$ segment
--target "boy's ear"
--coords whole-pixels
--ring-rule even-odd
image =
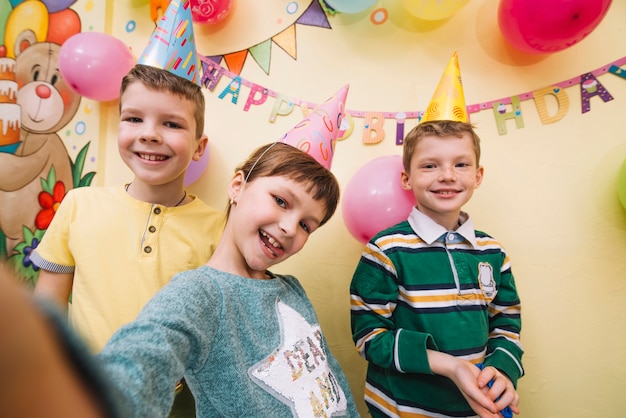
[[[482,182],[484,175],[484,167],[482,166],[477,167],[476,176],[475,188],[478,188]]]
[[[235,202],[237,197],[241,192],[245,184],[245,176],[243,170],[238,170],[233,176],[229,183],[228,190],[228,197],[231,202]]]
[[[208,142],[208,138],[207,136],[203,134],[199,140],[197,146],[197,147],[192,157],[192,160],[197,161],[199,161],[205,152],[207,152]]]
[[[402,188],[405,190],[411,190],[411,185],[409,181],[409,174],[403,169],[401,172],[400,179]]]

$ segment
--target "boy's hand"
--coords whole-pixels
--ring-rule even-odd
[[[510,379],[505,375],[492,366],[488,366],[481,370],[478,376],[477,382],[480,388],[488,388],[487,396],[493,401],[494,401],[498,411],[502,411],[508,406],[514,414],[519,414],[519,410],[517,406],[519,402],[519,395],[516,391]]]
[[[481,371],[473,364],[467,361],[460,360],[454,373],[449,378],[454,382],[474,412],[478,414],[480,418],[499,418],[503,417],[495,411],[501,410],[493,400],[489,394],[489,389],[486,384],[482,386],[478,384],[478,378]]]
[[[462,360],[447,354],[432,350],[427,350],[428,359],[431,369],[434,373],[447,377],[453,381],[460,391],[472,409],[482,418],[501,418],[496,405],[489,395],[489,389],[486,384],[481,387],[478,383],[478,377],[481,371],[476,366],[470,362]]]

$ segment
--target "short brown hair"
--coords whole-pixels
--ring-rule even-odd
[[[136,64],[123,78],[120,89],[120,98],[131,83],[138,81],[144,84],[147,88],[158,91],[164,90],[189,101],[195,105],[195,110],[194,117],[196,124],[196,139],[199,139],[204,133],[205,98],[201,90],[200,86],[166,70],[146,65]]]
[[[474,130],[474,126],[469,123],[447,120],[440,121],[429,121],[421,123],[414,127],[405,137],[403,147],[403,163],[406,173],[410,172],[410,164],[417,144],[422,137],[431,135],[439,137],[451,136],[462,137],[464,133],[468,133],[473,141],[477,165],[479,165],[481,152],[480,143],[480,139]]]
[[[247,183],[259,177],[284,176],[307,187],[307,192],[312,194],[314,200],[323,202],[327,213],[320,222],[320,226],[326,223],[333,215],[337,207],[340,196],[340,187],[335,176],[311,156],[291,145],[280,142],[273,143],[264,145],[256,149],[243,164],[236,168],[235,172],[242,170]],[[230,204],[227,209],[227,217],[230,209]]]

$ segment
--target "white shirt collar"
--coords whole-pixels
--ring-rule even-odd
[[[408,222],[416,234],[425,242],[430,245],[443,235],[449,232],[457,233],[467,240],[475,248],[477,248],[477,242],[473,224],[468,214],[464,212],[460,213],[459,221],[462,224],[454,231],[449,231],[445,228],[420,211],[414,206],[408,218]]]

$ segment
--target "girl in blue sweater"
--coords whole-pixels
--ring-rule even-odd
[[[0,394],[0,415],[39,417],[167,417],[174,399],[174,386],[183,376],[194,395],[197,417],[356,417],[358,413],[346,378],[338,362],[329,350],[312,305],[297,279],[293,276],[274,274],[268,269],[301,250],[310,234],[326,223],[336,210],[339,196],[339,186],[334,176],[313,158],[293,146],[278,142],[257,149],[228,182],[229,208],[225,230],[213,256],[205,266],[178,274],[150,300],[135,320],[119,329],[96,358],[90,355],[53,306],[39,305],[47,314],[45,320],[0,272],[0,365],[11,387]],[[43,396],[42,402],[29,402],[31,388]]]
[[[269,417],[358,416],[346,377],[329,349],[321,330],[313,307],[298,280],[293,276],[273,274],[269,269],[302,249],[310,234],[326,223],[335,211],[339,196],[339,186],[333,174],[310,156],[290,145],[278,142],[257,149],[246,162],[237,169],[228,186],[229,206],[225,230],[213,256],[205,266],[176,275],[145,307],[135,321],[119,329],[99,355],[108,376],[113,381],[122,415],[128,417],[153,417],[166,416],[172,404],[176,382],[184,377],[195,397],[197,417]]]

